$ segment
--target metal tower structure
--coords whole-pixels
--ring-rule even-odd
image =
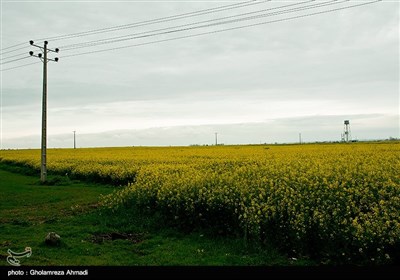
[[[345,120],[344,123],[344,131],[342,135],[342,141],[347,142],[351,141],[351,133],[350,124],[349,120]]]

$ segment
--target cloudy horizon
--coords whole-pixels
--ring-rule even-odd
[[[129,45],[128,42],[68,51],[67,45],[100,38],[75,38],[71,40],[49,40],[49,47],[60,47],[60,62],[48,64],[48,148],[72,147],[73,131],[77,131],[77,147],[209,145],[214,143],[214,132],[218,133],[218,142],[226,144],[296,143],[301,132],[303,141],[340,141],[344,120],[350,120],[352,139],[365,140],[399,138],[399,2],[382,1],[373,4],[310,17],[183,39],[79,56],[67,56],[82,52]],[[145,3],[132,1],[98,2],[6,2],[2,1],[2,48],[37,38],[43,38],[126,24],[227,5],[227,2],[158,1]],[[42,65],[38,64],[2,72],[1,95],[1,145],[3,149],[16,148],[40,148],[41,125]],[[240,10],[247,13],[295,2],[271,0]],[[216,15],[184,19],[182,24],[235,14],[239,11],[219,11]],[[2,69],[36,61],[31,57],[25,61],[2,65]],[[178,23],[170,22],[142,28],[164,28]],[[123,33],[103,35],[109,37],[130,34],[132,29]],[[161,40],[171,38],[164,34],[155,38]],[[261,23],[266,19],[255,19],[254,23]],[[193,34],[201,31],[191,31],[184,34]],[[28,44],[26,51],[33,49]]]

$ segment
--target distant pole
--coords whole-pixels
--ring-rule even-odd
[[[299,143],[302,144],[301,132],[300,134],[299,132]]]
[[[73,131],[74,135],[74,149],[76,149],[76,131]]]
[[[217,138],[218,134],[219,133],[215,132],[215,144],[217,147],[218,143],[218,136]]]
[[[43,63],[43,85],[42,108],[42,125],[41,148],[41,182],[45,182],[47,179],[47,156],[46,158],[47,152],[47,61],[53,61],[57,62],[59,58],[51,59],[47,59],[47,53],[50,51],[58,53],[58,47],[54,50],[48,49],[47,46],[48,42],[44,40],[44,46],[42,47],[34,44],[34,41],[30,41],[30,45],[40,48],[42,52],[35,56],[33,51],[28,52],[31,56],[38,57]]]

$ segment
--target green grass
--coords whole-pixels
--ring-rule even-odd
[[[306,259],[294,261],[281,253],[271,245],[245,244],[242,238],[214,235],[198,229],[186,232],[167,225],[155,214],[149,215],[134,209],[125,209],[114,213],[98,207],[99,195],[113,192],[113,187],[69,181],[64,178],[54,177],[49,179],[56,185],[41,185],[37,177],[18,174],[0,169],[0,266],[9,265],[6,261],[8,249],[21,253],[28,246],[32,248],[32,257],[20,259],[22,265],[123,265],[127,266],[144,265],[308,265],[313,263]],[[119,239],[94,242],[94,236],[114,233],[137,234],[136,241]],[[52,247],[44,243],[45,236],[52,231],[60,235],[62,240],[60,246]]]

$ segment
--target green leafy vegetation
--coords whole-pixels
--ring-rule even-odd
[[[124,265],[128,266],[139,265],[305,265],[313,263],[305,258],[294,262],[272,246],[265,246],[261,248],[256,244],[244,244],[243,239],[232,236],[220,236],[196,229],[185,232],[163,222],[157,214],[149,215],[133,207],[114,211],[99,208],[98,202],[99,196],[111,193],[112,187],[76,182],[71,182],[67,185],[41,185],[38,177],[27,176],[0,170],[0,265],[4,266],[8,265],[6,258],[8,249],[18,252],[23,251],[25,247],[32,247],[32,257],[21,259],[21,265]],[[44,241],[47,233],[53,231],[61,236],[60,246],[47,246]]]

